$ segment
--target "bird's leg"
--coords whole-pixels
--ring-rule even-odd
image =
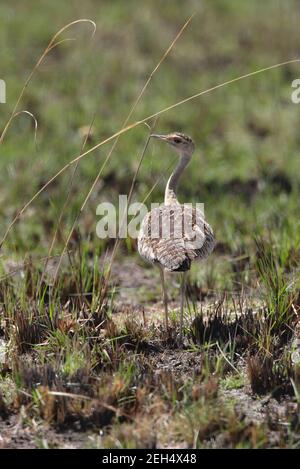
[[[180,311],[180,341],[182,344],[183,326],[183,312],[185,295],[186,279],[186,272],[182,272],[184,273],[181,273],[181,292]]]
[[[165,321],[166,329],[168,332],[168,300],[167,293],[166,289],[164,276],[164,272],[163,268],[159,268],[161,278],[162,288],[163,298],[165,313]]]

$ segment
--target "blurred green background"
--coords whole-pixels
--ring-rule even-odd
[[[92,26],[87,23],[76,25],[65,32],[61,38],[76,38],[51,51],[36,73],[26,91],[18,110],[26,109],[34,114],[38,122],[37,140],[35,145],[33,122],[23,114],[13,121],[1,147],[0,196],[1,236],[12,218],[30,197],[63,165],[79,154],[86,128],[96,116],[88,148],[119,130],[146,79],[189,15],[196,12],[195,17],[151,82],[131,120],[136,121],[188,96],[240,75],[280,62],[300,56],[300,3],[295,1],[253,0],[249,3],[236,0],[195,1],[137,0],[119,1],[92,0],[67,2],[30,0],[22,2],[16,0],[0,4],[0,77],[7,82],[7,104],[0,106],[1,128],[5,124],[27,77],[53,35],[68,22],[81,18],[89,18],[97,24],[96,35],[91,39]],[[295,247],[299,247],[299,113],[300,107],[291,102],[291,82],[300,76],[300,64],[296,63],[249,78],[210,93],[162,115],[155,126],[158,132],[182,131],[192,136],[197,146],[197,151],[182,180],[179,197],[183,201],[204,202],[207,218],[215,230],[221,251],[237,255],[248,253],[252,246],[254,234],[270,231],[280,238],[283,228]],[[102,201],[117,202],[119,193],[127,194],[147,135],[146,126],[140,126],[122,136],[79,221],[80,234],[92,246],[100,243],[95,234],[97,220],[96,207]],[[14,227],[1,253],[22,257],[27,252],[46,256],[69,185],[72,167],[42,194]],[[143,200],[157,180],[162,177],[146,203],[162,201],[165,183],[168,177],[167,169],[175,158],[171,151],[151,141],[138,177],[134,195],[135,200]],[[63,222],[63,233],[56,245],[57,252],[111,146],[107,144],[80,162]]]

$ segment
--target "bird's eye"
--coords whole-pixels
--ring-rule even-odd
[[[181,139],[177,137],[174,137],[173,140],[175,143],[181,143]]]

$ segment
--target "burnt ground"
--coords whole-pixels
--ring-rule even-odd
[[[130,333],[137,335],[141,333],[139,329],[152,331],[158,326],[159,334],[163,334],[163,312],[158,273],[155,269],[147,268],[140,262],[129,259],[124,262],[114,264],[112,275],[112,291],[114,291],[114,304],[112,318],[117,327],[130,327],[137,323],[137,329]],[[268,437],[271,444],[280,446],[281,438],[279,428],[286,429],[291,415],[297,415],[297,405],[293,396],[281,394],[279,398],[271,391],[260,394],[253,391],[245,357],[241,356],[240,361],[234,365],[228,362],[227,373],[219,379],[218,392],[219,405],[231,403],[235,409],[237,418],[249,425],[263,425],[267,421],[269,426]],[[72,421],[72,425],[56,426],[37,418],[28,418],[26,408],[17,406],[8,413],[3,406],[0,422],[0,445],[4,448],[40,448],[44,447],[65,448],[78,448],[101,447],[106,436],[110,434],[110,425],[96,428],[82,425],[80,419]],[[172,337],[162,341],[153,336],[144,340],[138,345],[134,342],[124,342],[123,346],[128,349],[129,355],[133,353],[137,362],[151,371],[153,380],[164,380],[172,386],[173,381],[183,383],[201,376],[203,365],[203,354],[199,346],[186,339],[182,348],[178,344],[176,333]],[[208,321],[213,310],[218,317],[221,294],[217,296],[212,293],[202,299],[190,300],[193,312],[184,319],[189,323],[193,322],[195,310],[201,310]],[[179,307],[178,294],[178,279],[172,274],[167,277],[170,300],[170,309],[175,317]],[[249,296],[243,299],[244,304],[238,315],[247,314],[247,304],[257,305],[253,311],[255,324],[255,312],[260,300]],[[169,441],[167,446],[165,441],[158,436],[156,442],[156,447],[181,446],[186,448],[187,442]],[[223,441],[217,434],[206,446],[218,447],[223,445]],[[238,371],[238,383],[230,382],[232,371]],[[1,345],[2,363],[4,360],[6,343],[2,340]],[[221,308],[228,308],[228,317],[237,315],[230,310],[229,303]],[[166,413],[159,417],[165,422],[169,421],[170,416]],[[221,322],[216,326],[226,329],[229,325]]]
[[[101,447],[101,442],[109,429],[89,430],[82,430],[80,421],[73,423],[71,429],[57,429],[51,425],[32,420],[27,422],[20,411],[0,419],[0,448],[6,448],[17,449],[54,448],[69,449]],[[297,414],[297,406],[294,400],[287,396],[279,400],[275,399],[270,392],[265,396],[254,395],[247,380],[245,369],[240,369],[246,383],[241,389],[225,389],[221,387],[219,394],[219,404],[233,402],[238,416],[249,425],[256,424],[262,424],[267,420],[274,423],[274,431],[270,431],[268,435],[271,444],[277,445],[281,442],[278,430],[278,423],[284,429],[287,425],[287,415],[292,413]],[[195,352],[179,350],[165,350],[161,352],[151,352],[148,357],[149,364],[158,376],[171,374],[175,378],[187,379],[199,371],[201,366],[201,358],[199,352]],[[180,444],[176,442],[166,445],[158,440],[156,444],[157,448],[170,447],[187,447],[185,443]],[[218,436],[207,446],[215,448],[222,446],[222,441],[218,442]],[[159,418],[168,420],[168,415],[161,415]]]

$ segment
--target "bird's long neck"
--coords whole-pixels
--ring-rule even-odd
[[[177,199],[177,187],[179,179],[185,168],[188,164],[190,162],[191,156],[190,154],[182,153],[179,160],[177,167],[171,175],[167,183],[165,191],[165,196],[164,201],[165,205],[169,205],[179,203]]]

